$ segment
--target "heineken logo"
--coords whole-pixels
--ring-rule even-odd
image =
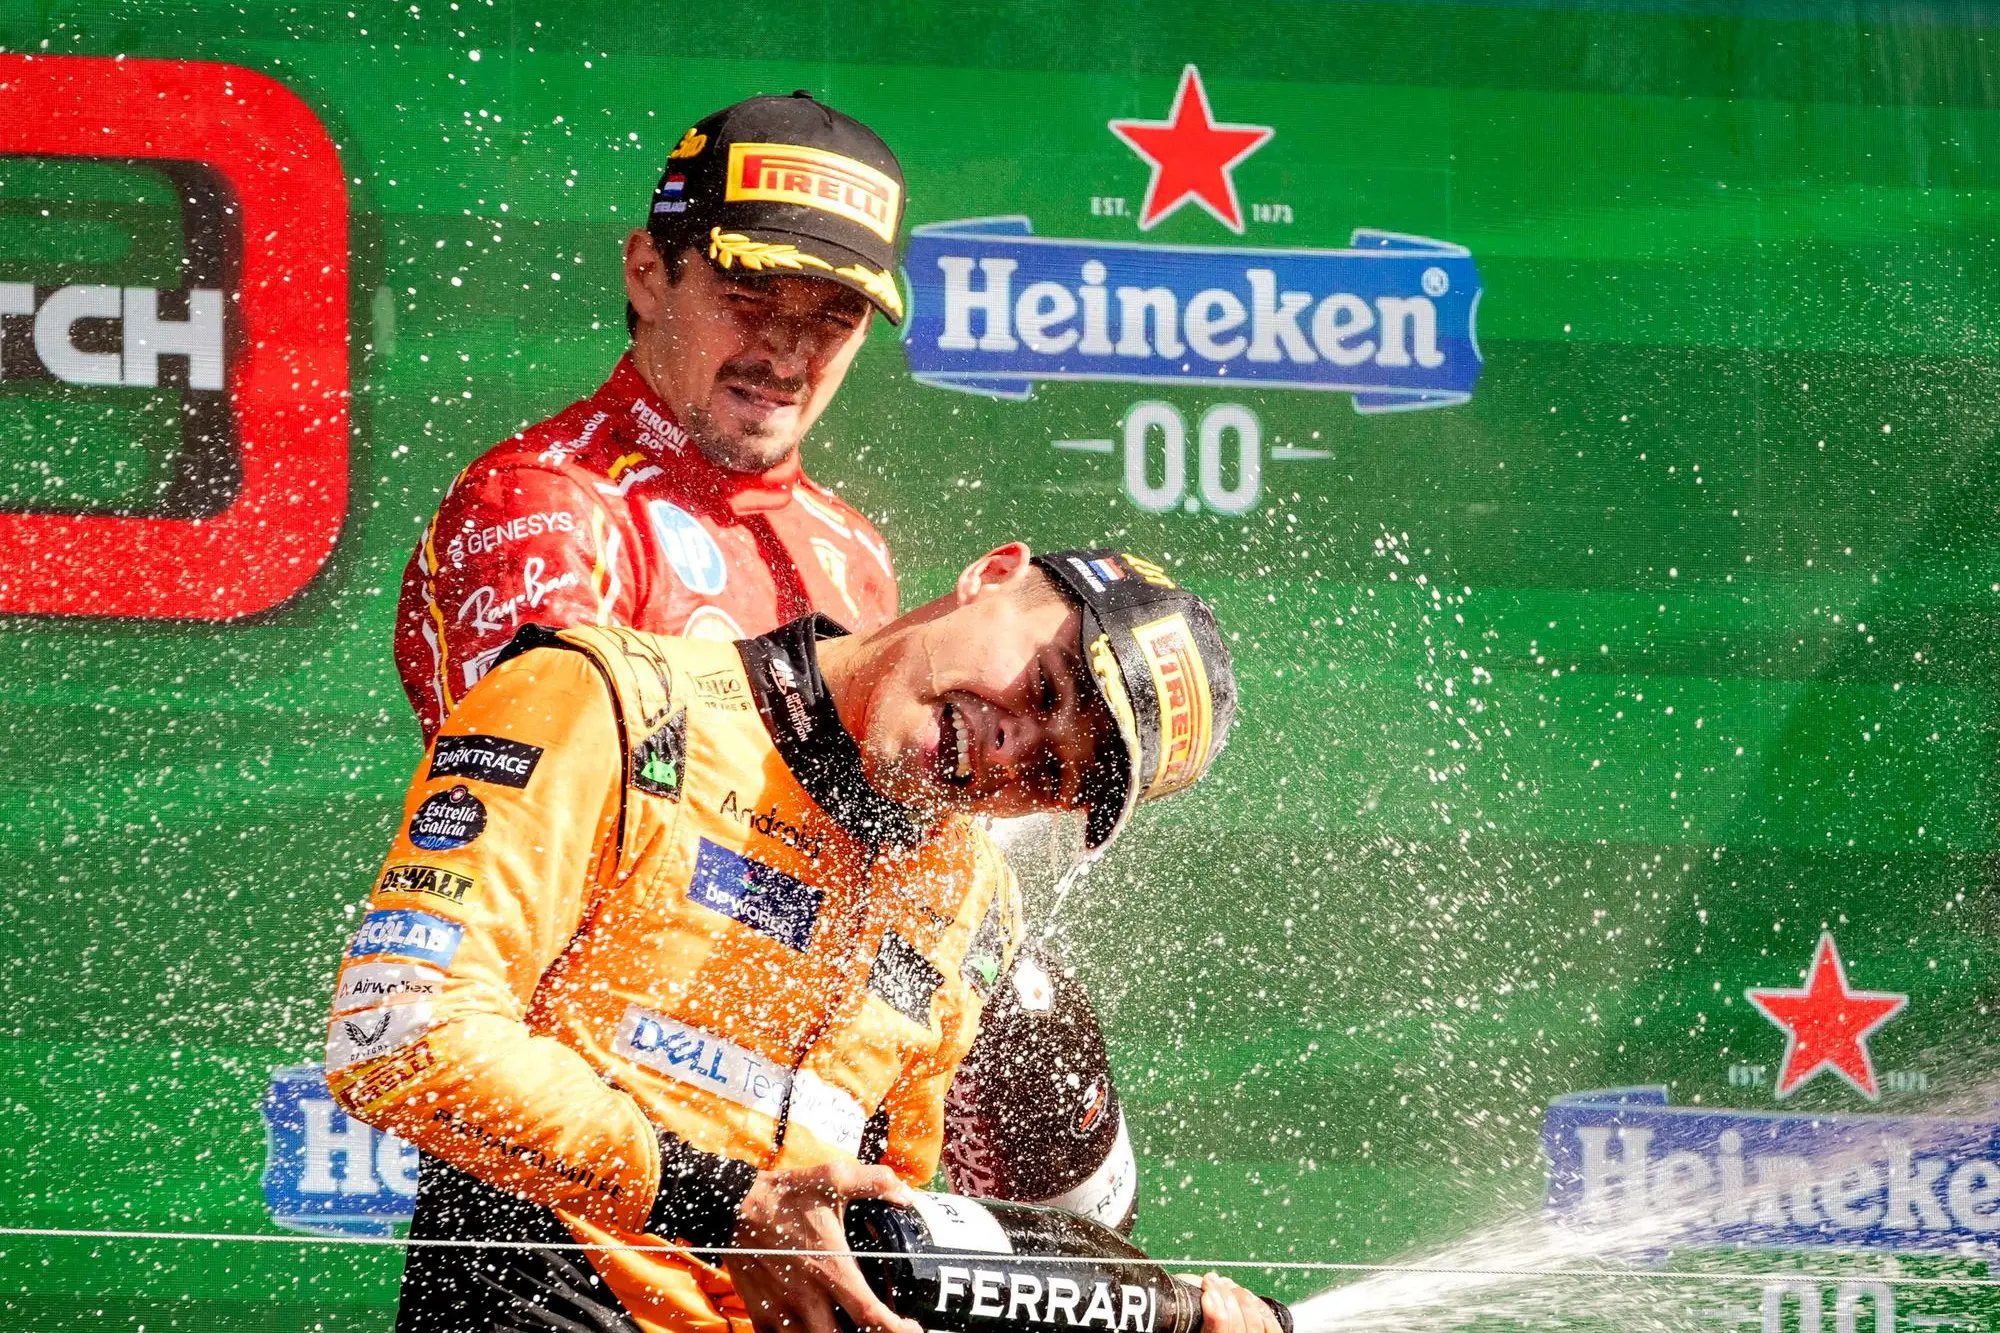
[[[1547,1111],[1543,1139],[1549,1163],[1547,1210],[1552,1219],[1606,1236],[1643,1235],[1645,1247],[1832,1247],[1934,1252],[2000,1240],[2000,1122],[1909,1117],[1771,1114],[1668,1105],[1664,1088],[1642,1088],[1582,1094],[1557,1100]]]
[[[1867,1038],[1907,1006],[1907,995],[1851,989],[1847,982],[1844,965],[1831,932],[1822,933],[1801,988],[1747,989],[1745,998],[1786,1035],[1786,1046],[1776,1088],[1778,1098],[1786,1097],[1824,1070],[1831,1071],[1861,1095],[1876,1101],[1880,1094]]]
[[[1359,229],[1346,250],[1174,246],[1035,237],[1026,217],[935,223],[914,229],[905,263],[912,301],[904,342],[912,374],[921,383],[1001,397],[1025,397],[1043,380],[1158,382],[1344,392],[1363,413],[1442,406],[1469,400],[1481,366],[1475,333],[1480,281],[1469,251],[1441,241]]]
[[[274,1069],[259,1108],[267,1129],[262,1193],[273,1222],[291,1231],[393,1237],[413,1216],[420,1158],[413,1144],[348,1116],[333,1099],[320,1065],[304,1065]]]

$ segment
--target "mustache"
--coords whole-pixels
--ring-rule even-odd
[[[809,386],[809,380],[805,375],[779,376],[768,363],[753,361],[735,361],[724,364],[718,372],[716,378],[718,382],[732,381],[751,387],[786,395],[803,394]]]

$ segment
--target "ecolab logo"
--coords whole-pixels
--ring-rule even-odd
[[[162,357],[184,358],[186,388],[207,391],[224,389],[224,299],[221,289],[199,288],[168,293],[168,304],[179,304],[185,313],[169,318],[163,311],[162,292],[157,288],[75,284],[54,289],[38,301],[34,284],[0,281],[0,377],[6,377],[6,316],[32,316],[32,348],[42,370],[57,380],[79,385],[160,386]],[[85,320],[117,327],[121,347],[116,350],[87,350],[77,345],[76,331]]]
[[[1468,400],[1480,369],[1475,319],[1481,289],[1472,257],[1464,248],[1424,238],[1358,229],[1346,250],[1164,246],[1033,237],[1027,218],[1000,218],[920,226],[912,235],[906,267],[912,306],[904,342],[913,376],[923,383],[1001,397],[1026,397],[1039,380],[1165,381],[1347,392],[1360,412],[1443,406]]]

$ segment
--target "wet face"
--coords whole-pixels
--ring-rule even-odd
[[[1101,747],[1116,744],[1111,721],[1088,681],[1079,643],[1080,613],[1026,562],[1026,548],[1002,548],[987,560],[1018,550],[1021,568],[1002,568],[997,579],[965,597],[963,579],[958,604],[898,637],[894,651],[877,663],[858,734],[870,783],[891,798],[921,809],[1010,816],[1079,806],[1082,777]]]
[[[671,281],[650,236],[641,230],[627,240],[626,291],[639,318],[634,353],[643,374],[711,461],[736,472],[760,472],[788,459],[834,395],[865,338],[873,309],[861,294],[824,278],[721,271],[694,250],[681,255],[678,281]]]

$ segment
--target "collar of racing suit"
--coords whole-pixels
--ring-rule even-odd
[[[845,628],[817,612],[737,644],[759,712],[782,759],[812,799],[849,834],[870,845],[912,846],[928,828],[909,808],[878,793],[865,779],[858,745],[841,722],[817,662],[816,641],[848,634]]]
[[[782,509],[793,501],[793,487],[802,477],[801,457],[796,449],[782,462],[760,473],[741,473],[717,466],[698,449],[674,414],[645,381],[628,350],[597,394],[598,401],[629,428],[636,427],[634,403],[666,421],[677,434],[677,438],[663,438],[657,431],[633,430],[639,444],[646,449],[650,461],[673,472],[679,486],[689,493],[717,502],[739,517]]]

